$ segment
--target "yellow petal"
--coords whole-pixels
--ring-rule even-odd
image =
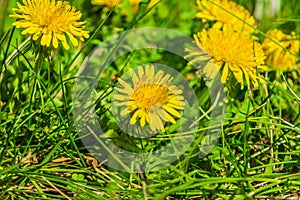
[[[147,65],[146,68],[146,73],[148,77],[153,77],[154,75],[154,66],[152,65]]]
[[[222,83],[226,83],[226,80],[228,76],[228,65],[226,64],[225,63],[224,68],[222,74],[222,75],[221,79]]]
[[[135,70],[130,69],[129,72],[132,78],[133,88],[136,88],[137,86],[138,78],[134,71]]]
[[[127,88],[123,88],[115,87],[114,89],[120,93],[127,94],[125,95],[130,95],[133,93],[128,91],[128,90],[125,89]],[[132,91],[133,91],[133,90],[132,89]]]
[[[146,122],[146,113],[144,109],[142,111],[141,109],[140,115],[140,119],[141,117],[140,123],[142,127],[145,126]]]
[[[42,36],[41,43],[42,46],[48,46],[49,48],[51,41],[51,34],[49,33],[47,34],[45,34]]]
[[[139,114],[140,110],[136,110],[136,111],[133,115],[130,120],[130,124],[135,124],[137,122],[137,118]]]
[[[153,113],[150,112],[150,117],[151,121],[150,123],[150,127],[152,131],[158,130],[162,130],[163,128],[163,124],[161,120],[158,116],[157,114]]]
[[[21,34],[34,34],[35,32],[39,32],[39,28],[34,27],[30,27],[26,29],[21,32]]]
[[[206,64],[206,65],[204,69],[204,72],[205,76],[206,76],[212,79],[213,78],[216,76],[219,71],[215,65],[215,64],[212,60],[210,61]]]
[[[58,40],[56,34],[54,34],[52,39],[52,43],[54,48],[58,48]]]
[[[176,110],[168,105],[166,105],[162,107],[164,108],[164,109],[171,114],[179,118],[181,117],[181,114]]]
[[[131,86],[125,81],[120,78],[118,78],[118,82],[125,88],[126,91],[127,89],[128,93],[133,93],[134,92]]]
[[[67,45],[66,37],[62,34],[57,34],[57,38],[62,42],[63,47],[67,50],[70,48],[68,44]]]
[[[121,116],[124,116],[130,113],[130,111],[127,107],[126,109],[122,110],[120,113]]]
[[[126,101],[122,102],[117,102],[113,104],[116,106],[127,106],[128,104],[128,102]]]
[[[236,79],[240,84],[241,85],[241,89],[245,88],[244,87],[243,74],[241,70],[240,69],[237,71],[233,71],[233,73]]]
[[[170,99],[167,105],[169,105],[169,106],[174,108],[177,109],[181,110],[184,109],[185,104],[186,106],[185,102],[178,101],[176,98],[171,98],[173,99]]]
[[[129,97],[125,95],[117,94],[115,94],[114,97],[115,100],[124,101],[125,101],[129,100]]]
[[[155,76],[153,80],[154,82],[159,83],[160,83],[160,81],[164,74],[164,72],[160,70]]]
[[[138,72],[139,78],[142,78],[144,74],[144,71],[142,67],[140,66],[138,66]]]
[[[151,121],[150,117],[149,112],[145,112],[146,114],[146,122],[150,124]]]
[[[249,72],[245,70],[247,69],[242,68],[243,70],[246,81],[246,82],[249,87],[250,83],[250,80],[248,74]],[[252,78],[257,79],[255,77]],[[250,75],[250,77],[251,77],[251,76]]]
[[[78,46],[78,40],[70,33],[66,31],[67,34],[70,40],[74,46]]]
[[[166,111],[161,108],[158,108],[153,112],[157,114],[162,121],[166,121]]]
[[[40,32],[36,32],[33,36],[33,40],[35,41],[43,34]]]
[[[165,84],[172,80],[173,79],[169,77],[172,77],[168,74],[167,74],[161,79],[160,84],[164,85]]]
[[[174,118],[166,112],[165,113],[166,117],[166,121],[169,122],[174,123],[172,124],[176,124],[176,122]]]

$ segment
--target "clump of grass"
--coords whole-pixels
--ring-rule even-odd
[[[136,27],[154,26],[174,29],[191,36],[201,29],[211,25],[211,21],[205,25],[201,20],[193,18],[196,12],[195,2],[162,1],[151,9],[147,9],[147,1],[142,1],[140,9],[136,14],[131,14],[129,2],[124,2],[112,10],[102,6],[94,6],[82,0],[73,3],[83,14],[83,18],[88,22],[86,27],[90,32],[90,38],[84,43],[67,51],[61,48],[48,50],[42,54],[37,54],[36,44],[28,36],[22,35],[20,30],[12,27],[13,20],[7,17],[17,2],[13,1],[3,1],[5,14],[0,13],[0,169],[0,199],[7,199],[196,199],[200,198],[211,199],[298,199],[300,192],[300,136],[300,116],[299,107],[300,103],[299,70],[295,69],[286,72],[272,71],[261,73],[265,80],[256,90],[242,89],[233,80],[224,88],[226,95],[226,115],[221,136],[212,150],[208,155],[200,159],[199,154],[201,147],[198,143],[207,129],[207,118],[202,119],[203,125],[197,128],[197,137],[190,149],[173,163],[156,171],[131,173],[118,171],[108,167],[92,156],[80,139],[73,121],[72,106],[72,88],[76,74],[85,58],[93,48],[116,33]],[[200,112],[210,109],[209,95],[204,82],[195,70],[184,61],[165,51],[140,50],[125,55],[114,62],[102,76],[96,92],[100,97],[96,103],[96,110],[106,135],[112,137],[115,142],[128,149],[143,148],[141,140],[134,140],[119,130],[111,118],[109,97],[117,79],[128,67],[143,63],[165,63],[178,71],[189,81],[199,100]],[[296,0],[292,0],[283,4],[276,18],[265,19],[269,22],[258,24],[259,40],[270,27],[276,27],[290,32],[294,31],[299,39],[299,5]],[[151,138],[151,144],[159,139],[161,146],[169,139],[163,133]],[[235,1],[246,8],[253,8],[255,2]],[[150,144],[144,148],[152,149]]]

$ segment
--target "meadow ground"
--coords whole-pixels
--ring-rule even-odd
[[[300,5],[298,1],[194,0],[183,1],[175,0],[79,0],[73,1],[41,0],[2,0],[0,16],[0,199],[300,199],[300,62],[299,58],[300,40]]]

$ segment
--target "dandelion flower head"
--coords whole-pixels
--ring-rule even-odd
[[[94,5],[102,5],[106,6],[111,9],[118,5],[119,3],[120,5],[121,0],[93,0],[90,2]]]
[[[199,59],[202,59],[204,50],[213,61],[217,70],[221,71],[221,80],[224,84],[228,79],[231,73],[240,85],[242,90],[244,87],[244,79],[246,80],[246,84],[250,87],[250,82],[255,88],[258,87],[258,81],[263,81],[261,77],[257,74],[257,70],[265,70],[267,69],[264,63],[265,55],[260,44],[253,40],[248,36],[229,29],[221,30],[216,27],[214,27],[208,30],[203,30],[194,36],[195,41],[198,47],[198,50],[192,49],[187,48],[186,51],[190,54],[185,57],[190,59],[191,64],[196,64]],[[207,69],[202,70],[208,72],[211,70],[215,70],[210,66],[212,65],[199,66]]]
[[[89,36],[88,31],[84,30],[85,26],[85,21],[79,21],[82,15],[81,11],[76,11],[76,8],[70,5],[70,3],[65,1],[45,0],[22,0],[23,4],[17,3],[17,8],[12,9],[14,13],[9,16],[18,20],[12,24],[16,27],[24,29],[21,34],[27,34],[32,35],[32,39],[36,41],[36,40],[40,39],[41,45],[49,47],[52,43],[53,48],[58,48],[58,47],[60,41],[66,50],[70,48],[68,44],[66,36],[68,36],[69,39],[74,46],[78,46],[78,38],[82,41]]]
[[[110,9],[114,9],[113,8],[118,5],[123,1],[121,0],[91,0],[91,3],[94,5],[101,5],[106,6]],[[130,4],[132,13],[136,13],[137,12],[139,8],[139,4],[140,4],[142,0],[127,0]],[[150,0],[149,4],[147,5],[147,9],[149,9],[154,6],[154,5],[160,1],[161,0]]]
[[[139,5],[142,0],[128,0],[130,1],[132,13],[136,13],[138,11],[139,7]],[[148,4],[146,9],[150,9],[151,8],[161,0],[150,0],[150,2]]]
[[[265,38],[265,39],[262,44],[264,50],[266,54],[266,64],[271,68],[276,70],[280,70],[284,71],[293,69],[293,68],[296,64],[298,52],[300,47],[300,40],[298,39],[297,38],[295,33],[293,32],[289,35],[284,33],[280,30],[276,29],[272,29],[267,32],[267,34],[269,38]],[[269,39],[271,38],[272,40]]]
[[[196,15],[197,18],[201,18],[203,22],[210,21],[216,21],[215,26],[226,28],[228,27],[237,31],[247,34],[254,32],[255,20],[253,16],[251,16],[248,10],[234,2],[229,0],[197,0],[197,6],[199,11]]]
[[[130,70],[130,75],[131,81],[129,82],[119,78],[119,86],[115,87],[116,92],[113,98],[118,102],[114,105],[124,107],[119,114],[122,116],[130,115],[130,124],[135,124],[139,122],[139,125],[143,127],[147,124],[149,124],[152,131],[165,131],[164,124],[166,122],[176,123],[175,117],[177,118],[181,118],[181,112],[185,107],[186,103],[182,94],[184,92],[177,87],[172,83],[173,76],[172,78],[169,74],[166,74],[161,70],[156,73],[153,65],[146,65],[145,67],[139,66],[137,75],[133,70]]]

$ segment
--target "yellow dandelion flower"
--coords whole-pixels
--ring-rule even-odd
[[[191,64],[195,65],[204,59],[208,59],[204,55],[203,51],[205,51],[208,57],[212,58],[215,67],[210,64],[213,62],[208,62],[205,66],[201,66],[204,72],[214,74],[215,68],[220,71],[222,70],[221,80],[224,84],[227,80],[230,72],[231,72],[240,85],[242,90],[244,87],[244,78],[248,86],[250,86],[250,81],[254,87],[258,87],[258,81],[262,81],[262,79],[257,73],[258,70],[266,70],[267,68],[264,64],[265,55],[260,44],[253,40],[248,36],[229,29],[221,30],[216,27],[214,27],[208,30],[204,30],[194,35],[194,38],[198,47],[197,50],[193,49],[186,49],[186,51],[190,53],[184,58],[190,59]]]
[[[110,9],[112,9],[116,6],[120,4],[122,0],[91,0],[91,3],[94,5],[101,5],[106,6]],[[139,5],[142,0],[127,0],[130,4],[132,13],[136,13],[138,11],[139,7]],[[149,9],[154,6],[154,5],[160,1],[161,0],[150,0],[149,4],[147,5],[147,9]]]
[[[139,5],[142,0],[128,0],[130,1],[132,13],[136,13],[138,11],[139,7]],[[151,8],[161,0],[150,0],[149,4],[147,5],[146,9],[150,9]]]
[[[164,130],[164,122],[170,122],[174,124],[176,123],[174,117],[181,118],[181,110],[183,110],[186,104],[182,95],[183,91],[174,85],[172,83],[172,77],[168,74],[165,75],[161,70],[155,73],[154,65],[148,65],[144,67],[139,66],[137,75],[133,70],[130,71],[131,83],[121,79],[118,80],[120,84],[119,86],[115,87],[116,93],[114,97],[118,102],[115,106],[126,106],[120,113],[120,116],[131,115],[130,124],[135,124],[139,121],[140,126],[144,127],[148,123],[152,131]]]
[[[254,32],[255,20],[253,16],[243,7],[232,1],[226,0],[197,0],[197,6],[199,11],[196,15],[197,18],[201,18],[203,22],[210,21],[216,21],[215,26],[219,27],[223,27],[225,29],[228,27],[237,31],[247,34]]]
[[[297,57],[300,46],[300,41],[296,36],[294,32],[291,33],[291,35],[284,34],[281,30],[275,29],[267,31],[267,35],[272,39],[271,41],[268,37],[263,41],[262,45],[267,57],[266,60],[266,64],[270,66],[272,69],[285,71],[287,70],[291,70],[296,65]],[[282,45],[282,47],[279,46],[278,44]],[[278,43],[277,45],[274,41]],[[285,47],[286,49],[282,48],[283,47]]]
[[[93,0],[90,2],[94,5],[101,5],[106,6],[111,9],[120,4],[121,0]]]
[[[21,34],[30,34],[35,41],[39,39],[42,46],[50,47],[51,43],[54,48],[58,48],[59,41],[61,42],[65,49],[70,49],[66,38],[66,34],[74,46],[78,46],[78,38],[82,41],[89,36],[88,31],[84,31],[84,26],[85,22],[79,21],[82,15],[80,11],[76,11],[75,7],[71,6],[69,2],[58,1],[52,0],[23,0],[23,5],[17,2],[17,8],[13,9],[14,14],[9,16],[18,19],[17,21],[12,24],[16,27],[24,29]]]

